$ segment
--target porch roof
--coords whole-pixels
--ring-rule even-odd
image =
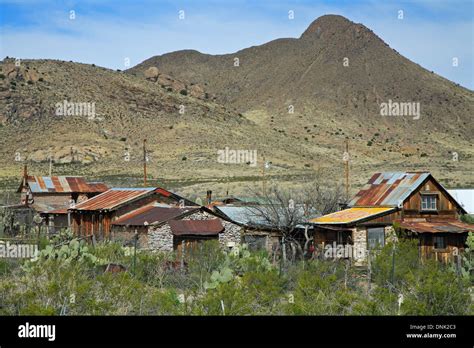
[[[470,225],[456,220],[448,220],[446,221],[439,221],[434,222],[422,221],[404,221],[400,222],[400,227],[418,233],[459,233],[474,232],[474,225]]]
[[[386,214],[397,210],[397,208],[391,207],[354,207],[322,216],[318,218],[312,219],[308,222],[315,224],[319,224],[323,225],[328,224],[347,224],[352,223]]]

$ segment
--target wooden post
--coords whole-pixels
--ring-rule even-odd
[[[349,156],[348,143],[348,139],[346,139],[345,142],[345,151],[343,157],[343,159],[345,167],[345,188],[346,200],[349,201]]]
[[[52,154],[50,149],[49,154],[49,177],[53,176],[52,175]]]

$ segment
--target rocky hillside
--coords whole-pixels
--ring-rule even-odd
[[[252,47],[231,54],[214,56],[188,50],[174,52],[151,58],[126,72],[138,76],[151,67],[156,67],[165,73],[204,85],[209,92],[215,95],[218,102],[230,106],[265,128],[272,128],[283,137],[293,137],[308,140],[304,150],[318,154],[317,149],[329,148],[331,152],[340,147],[345,138],[349,138],[353,154],[353,165],[381,165],[385,167],[458,171],[458,177],[464,176],[463,172],[474,167],[472,136],[474,129],[472,118],[474,110],[474,93],[439,76],[408,60],[392,49],[367,27],[352,22],[340,16],[328,15],[316,19],[298,39],[279,39],[260,46]],[[420,115],[381,116],[381,105],[391,103],[419,103]]]
[[[15,67],[14,61],[6,59],[0,65],[1,73],[0,98],[0,139],[2,155],[2,172],[4,176],[17,174],[24,161],[46,174],[51,153],[55,171],[90,175],[139,174],[142,170],[142,141],[147,138],[149,158],[149,171],[152,176],[186,178],[196,177],[196,170],[202,170],[215,175],[219,175],[216,164],[217,150],[227,147],[256,149],[257,143],[252,135],[261,131],[254,123],[212,101],[201,87],[167,77],[165,82],[152,76],[144,79],[99,67],[77,63],[46,60],[22,61],[20,67]],[[93,103],[95,113],[91,116],[87,112],[67,114],[69,103]],[[58,114],[58,104],[65,112]]]
[[[11,58],[0,63],[0,174],[2,178],[17,176],[25,162],[38,174],[47,174],[51,155],[54,173],[85,175],[101,178],[133,175],[140,177],[142,169],[142,142],[146,137],[149,151],[148,173],[153,177],[170,180],[185,180],[190,184],[203,181],[215,183],[233,181],[236,187],[243,187],[260,178],[263,158],[273,163],[265,177],[292,183],[311,175],[319,168],[326,169],[334,181],[342,179],[344,141],[349,141],[353,183],[363,183],[375,170],[430,170],[448,186],[473,186],[474,148],[472,143],[474,102],[474,93],[426,70],[395,52],[369,29],[339,16],[323,16],[312,23],[300,38],[277,40],[231,54],[214,56],[186,50],[153,57],[125,72],[78,63],[47,60],[24,60],[17,67]],[[217,151],[226,149],[257,151],[259,165],[255,167],[244,160],[237,164],[225,164],[218,161]],[[420,115],[381,116],[381,105],[388,103],[419,103]],[[207,184],[194,186],[197,191],[212,188]]]

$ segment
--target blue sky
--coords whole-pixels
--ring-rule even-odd
[[[99,65],[115,69],[126,69],[125,61],[128,57],[131,67],[152,56],[182,49],[195,49],[204,53],[217,54],[231,53],[253,45],[258,45],[282,37],[299,37],[313,20],[324,14],[340,14],[355,22],[362,23],[371,29],[394,49],[418,64],[474,91],[474,0],[468,0],[353,1],[345,0],[333,1],[247,0],[197,0],[191,1],[169,0],[114,0],[65,0],[61,1],[45,0],[0,0],[0,57],[41,58],[68,60]],[[287,13],[294,10],[294,19],[290,20]],[[453,57],[458,59],[458,67],[453,66]],[[399,10],[403,11],[403,19],[398,19]],[[179,19],[180,11],[184,11],[184,19]],[[74,11],[75,19],[70,18],[70,11]]]

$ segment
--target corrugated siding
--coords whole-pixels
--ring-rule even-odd
[[[365,187],[359,191],[349,204],[349,206],[400,206],[407,197],[427,178],[430,174],[426,172],[420,173],[398,172],[387,172],[383,173],[378,173],[374,174]]]
[[[157,188],[138,188],[134,189],[126,188],[115,188],[107,191],[81,203],[76,205],[74,209],[77,210],[108,210],[113,209],[121,205],[130,201],[154,192]]]
[[[108,188],[104,183],[93,183],[91,184],[87,183],[83,177],[77,177],[55,176],[51,177],[33,176],[28,176],[27,182],[30,188],[33,193],[90,193],[105,192]]]
[[[403,221],[400,223],[400,227],[408,229],[414,232],[423,233],[463,233],[467,232],[474,231],[474,225],[465,224],[459,221],[454,220],[452,221],[433,222],[423,221]]]
[[[311,223],[320,224],[346,224],[356,222],[370,217],[374,217],[381,214],[395,211],[395,208],[387,207],[383,208],[373,207],[355,207],[333,213],[314,219],[310,220]]]

